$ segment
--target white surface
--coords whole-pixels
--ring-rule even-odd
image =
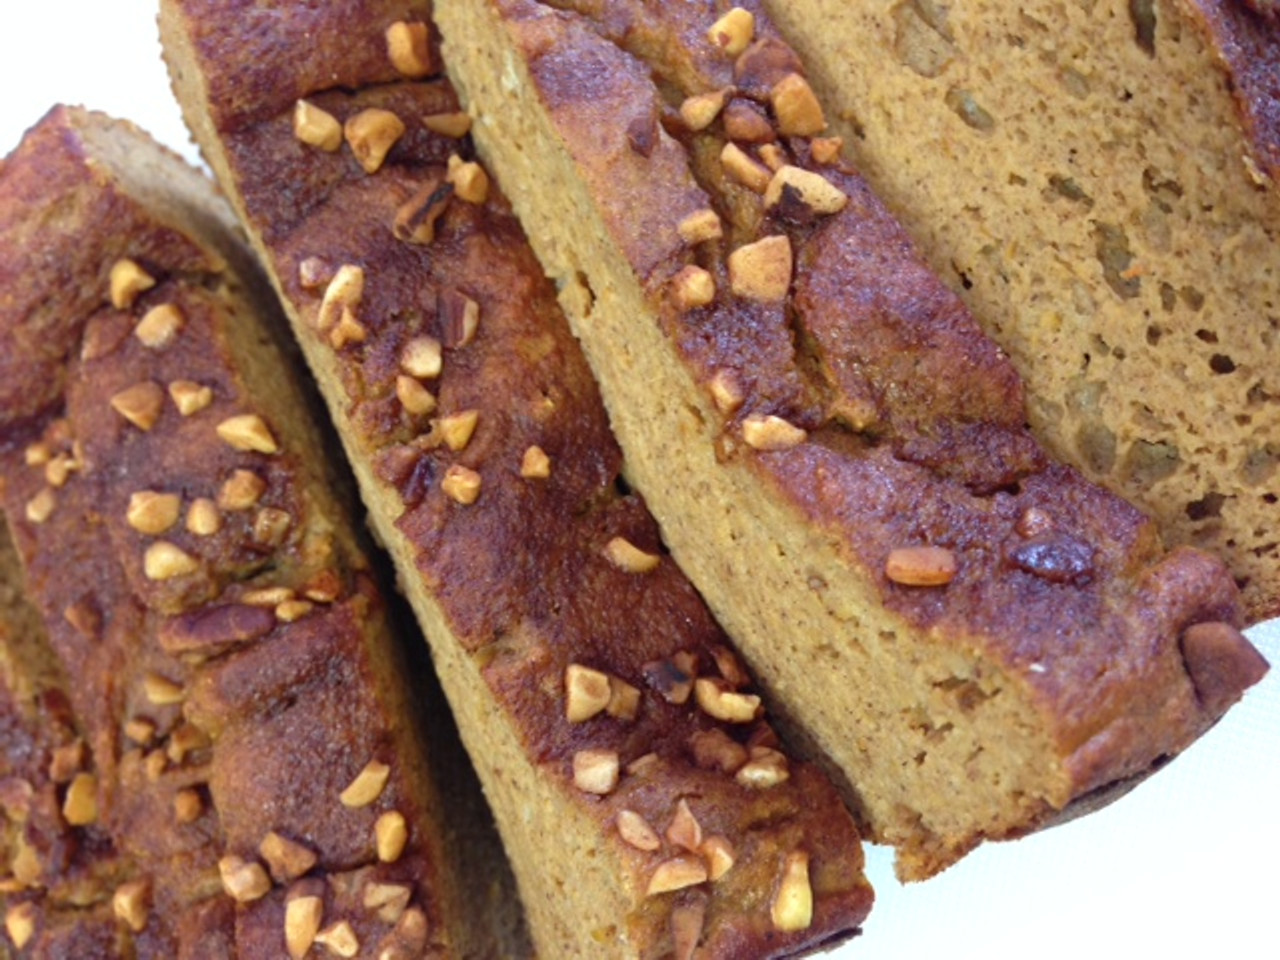
[[[1082,820],[1015,843],[988,845],[934,881],[904,888],[894,880],[888,851],[869,849],[869,871],[879,897],[864,936],[832,956],[865,960],[1053,958],[1280,958],[1277,914],[1280,910],[1280,768],[1280,673],[1277,669],[1220,724],[1167,769],[1112,807]],[[158,52],[152,0],[64,0],[58,4],[5,1],[5,23],[0,37],[0,154],[8,153],[27,129],[56,101],[79,103],[132,119],[189,158],[195,155],[171,96]],[[1280,620],[1252,632],[1272,663],[1280,664]]]

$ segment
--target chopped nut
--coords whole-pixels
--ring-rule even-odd
[[[432,132],[453,138],[459,139],[467,135],[471,128],[471,117],[465,112],[458,112],[444,113],[425,116],[422,121],[425,127]]]
[[[293,129],[295,137],[304,144],[328,152],[335,152],[340,149],[343,141],[343,128],[340,122],[329,112],[303,99],[299,99],[295,105],[293,117]]]
[[[566,709],[566,719],[572,723],[583,722],[606,710],[612,699],[612,692],[609,677],[602,672],[577,664],[571,664],[565,669]]]
[[[83,768],[86,757],[86,751],[84,741],[78,738],[55,749],[51,757],[48,772],[49,777],[55,784],[65,784],[70,782],[76,774]]]
[[[344,135],[358,162],[367,174],[374,174],[380,169],[387,155],[405,132],[405,125],[394,112],[378,108],[370,108],[361,111],[348,119],[344,125]]]
[[[218,494],[217,506],[224,510],[239,511],[250,509],[258,503],[266,489],[266,483],[256,474],[246,469],[236,469],[224,483]]]
[[[45,466],[45,479],[54,488],[62,488],[68,480],[71,473],[78,469],[78,464],[75,458],[64,453],[54,456]]]
[[[149,309],[134,329],[134,336],[149,349],[162,350],[170,346],[185,323],[185,317],[179,308],[172,304],[162,304]]]
[[[613,791],[619,782],[620,768],[620,759],[616,751],[593,749],[577,751],[573,757],[573,779],[576,787],[585,792],[600,795],[605,795]]]
[[[353,929],[348,921],[343,920],[336,923],[315,935],[314,943],[324,945],[331,953],[344,958],[352,958],[358,954],[360,946],[359,941]]]
[[[479,326],[480,314],[479,303],[457,290],[445,290],[439,298],[440,315],[445,345],[455,349],[467,346],[474,338]]]
[[[181,498],[176,494],[161,493],[153,491],[140,491],[132,494],[126,513],[127,522],[135,530],[146,535],[157,535],[163,533],[176,524],[181,512]]]
[[[42,880],[43,868],[39,856],[34,848],[20,841],[17,852],[10,863],[14,881],[20,889],[38,886]]]
[[[25,515],[29,522],[39,525],[45,523],[52,515],[56,507],[56,495],[51,488],[45,487],[26,504]]]
[[[200,568],[200,561],[168,541],[157,541],[149,546],[144,555],[144,573],[147,579],[154,581],[164,581],[196,573]]]
[[[737,99],[728,104],[724,111],[724,131],[727,139],[742,143],[767,143],[776,140],[776,133],[771,122],[751,100]]]
[[[388,57],[393,67],[404,76],[414,79],[419,79],[428,76],[432,71],[431,53],[429,43],[429,29],[427,23],[398,21],[386,28],[385,35]]]
[[[778,123],[779,132],[784,136],[810,137],[821,133],[827,127],[822,108],[806,79],[797,73],[791,73],[775,84],[771,92],[771,100]]]
[[[192,788],[184,788],[175,793],[173,802],[175,819],[179,824],[188,824],[193,823],[201,817],[204,807],[203,800],[199,791]]]
[[[899,584],[911,586],[939,586],[949,584],[957,574],[958,567],[955,555],[950,549],[931,546],[916,546],[892,549],[886,561],[885,573],[889,580]]]
[[[639,689],[615,677],[609,677],[611,695],[606,711],[609,715],[629,722],[635,719],[638,713],[641,699],[641,693]]]
[[[143,676],[143,692],[148,702],[157,706],[172,705],[182,703],[186,696],[184,687],[156,672],[149,672]]]
[[[718,239],[723,236],[723,227],[719,216],[713,209],[702,209],[688,215],[679,223],[677,230],[682,240],[689,245],[693,245],[706,241]]]
[[[186,522],[186,529],[194,535],[203,537],[215,535],[221,528],[223,522],[217,505],[213,501],[207,498],[197,498],[191,505],[188,510]]]
[[[402,374],[397,376],[396,383],[396,395],[401,404],[408,413],[415,416],[427,416],[436,409],[436,401],[434,396],[417,380],[407,375]]]
[[[300,261],[298,268],[298,282],[306,290],[313,291],[327,285],[333,278],[334,272],[329,263],[321,257],[311,256]],[[338,142],[341,143],[341,135],[339,126]]]
[[[27,446],[24,451],[24,462],[29,467],[43,466],[49,462],[52,457],[53,453],[48,444],[41,442],[37,442]]]
[[[727,142],[721,151],[720,160],[726,174],[729,178],[757,193],[765,193],[770,181],[770,171],[752,158],[733,142]]]
[[[708,865],[708,873],[710,881],[716,881],[723,877],[734,865],[736,856],[733,846],[725,837],[716,835],[708,838],[702,844],[699,851],[704,858]]]
[[[156,280],[144,270],[141,266],[131,259],[124,258],[117,261],[111,268],[109,278],[110,300],[115,309],[124,310],[131,309],[139,295],[155,286]]]
[[[383,922],[390,924],[397,923],[407,908],[412,895],[412,890],[408,885],[376,882],[371,882],[364,887],[363,904],[365,908],[374,911]]]
[[[811,154],[814,162],[823,165],[831,165],[839,160],[843,147],[843,139],[839,137],[816,137],[811,142]]]
[[[695,901],[680,904],[672,908],[670,921],[673,946],[673,960],[693,960],[697,951],[698,944],[702,936],[705,921],[706,903],[700,899]]]
[[[784,235],[772,235],[742,246],[729,255],[728,264],[731,290],[737,295],[748,299],[766,302],[780,302],[786,299],[790,286],[793,262],[792,250],[789,238]]]
[[[848,203],[847,195],[819,174],[788,164],[777,171],[765,191],[765,203],[767,208],[772,208],[782,201],[787,191],[792,191],[805,206],[819,214],[833,214],[843,209]]]
[[[788,163],[789,158],[784,148],[776,143],[768,143],[761,146],[758,151],[761,160],[767,168],[775,173]]]
[[[212,404],[213,396],[212,389],[191,381],[181,380],[172,382],[169,386],[169,393],[179,413],[184,417],[191,416],[205,409]]]
[[[607,559],[616,567],[625,572],[637,574],[651,572],[659,566],[662,557],[641,550],[625,538],[619,536],[611,539],[605,546],[603,551]]]
[[[112,900],[113,914],[135,933],[141,932],[146,927],[150,910],[150,884],[145,880],[135,880],[123,884],[116,888]]]
[[[110,404],[115,411],[139,429],[145,431],[150,431],[158,420],[163,408],[164,400],[164,392],[159,385],[148,380],[125,389],[111,397]]]
[[[97,791],[98,787],[97,777],[93,773],[81,772],[72,779],[64,798],[62,810],[63,817],[70,826],[85,826],[96,822],[98,815]]]
[[[693,886],[706,882],[708,878],[707,868],[701,860],[685,856],[681,856],[663,862],[655,869],[648,886],[647,895],[652,896]]]
[[[737,771],[734,779],[743,786],[756,789],[768,789],[787,781],[790,775],[785,755],[774,749],[756,746],[750,749],[750,760]]]
[[[474,204],[483,204],[487,200],[490,184],[489,177],[481,165],[472,161],[464,161],[456,155],[449,157],[446,177],[446,181],[454,185],[457,196],[463,201]]]
[[[427,917],[419,907],[413,907],[406,910],[393,929],[393,936],[397,938],[408,951],[421,951],[425,945],[429,929]],[[421,953],[414,953],[413,956],[419,956]],[[408,954],[404,960],[409,960]]]
[[[304,845],[271,831],[263,839],[259,845],[259,852],[269,869],[273,878],[280,883],[290,882],[309,872],[318,862],[317,854]]]
[[[754,38],[755,23],[753,14],[740,7],[734,7],[717,20],[708,31],[707,37],[711,43],[729,57],[736,57],[744,51]]]
[[[695,683],[695,697],[700,708],[710,716],[728,723],[749,723],[755,720],[759,714],[761,705],[759,696],[751,694],[744,694],[728,690],[722,680],[706,678],[699,678]]]
[[[314,608],[314,604],[306,600],[290,600],[277,605],[274,612],[278,620],[285,623],[291,623],[301,619],[311,613]]]
[[[442,489],[449,498],[462,505],[470,505],[476,502],[480,494],[482,482],[481,476],[475,471],[460,465],[453,465],[448,468],[442,482]]]
[[[35,933],[38,917],[36,903],[29,901],[12,905],[6,912],[5,921],[6,931],[15,948],[21,950],[30,942]]]
[[[266,546],[279,546],[283,541],[292,522],[292,516],[286,511],[274,508],[266,508],[259,511],[254,520],[253,531],[253,539],[259,544]]]
[[[712,124],[723,108],[729,93],[728,88],[717,91],[694,95],[685,99],[679,109],[680,117],[691,131],[702,131]]]
[[[619,834],[626,843],[642,851],[652,852],[661,848],[661,839],[656,832],[640,814],[628,809],[624,809],[619,812],[616,818],[616,823]]]
[[[711,273],[695,265],[687,265],[672,278],[672,298],[678,309],[686,311],[707,305],[715,301],[716,289],[715,280]]]
[[[294,598],[297,594],[292,588],[278,586],[253,589],[242,594],[239,599],[241,603],[252,606],[269,607],[273,608]]]
[[[741,407],[745,399],[735,374],[729,371],[721,370],[714,375],[709,384],[709,389],[714,404],[722,414],[731,415]]]
[[[97,639],[102,625],[101,613],[95,602],[90,599],[86,598],[67,606],[63,611],[63,618],[83,636],[90,639]]]
[[[472,437],[478,423],[479,415],[479,410],[468,410],[441,418],[438,422],[438,428],[441,436],[449,449],[456,452],[465,449]]]
[[[245,414],[227,418],[217,425],[216,430],[217,434],[223,441],[234,449],[247,452],[257,452],[265,454],[274,454],[279,451],[279,447],[269,428],[261,416],[254,414]]]
[[[350,808],[358,808],[370,805],[381,795],[389,779],[391,767],[375,759],[369,761],[350,784],[341,793],[340,800],[343,805]]]
[[[146,755],[144,762],[144,771],[149,782],[154,784],[158,782],[168,765],[168,760],[163,750],[157,749]]]
[[[807,431],[775,415],[752,415],[743,420],[742,431],[745,442],[754,449],[765,451],[774,451],[787,449],[797,446],[807,438]]]
[[[545,479],[549,477],[551,472],[551,460],[544,450],[536,445],[532,445],[525,450],[523,455],[520,470],[520,475],[525,478],[532,479]]]
[[[643,669],[647,681],[670,703],[679,705],[687,702],[693,690],[693,681],[696,675],[696,660],[690,653],[683,651],[669,659],[645,664]]]
[[[734,652],[724,645],[717,644],[710,647],[710,653],[721,675],[732,688],[740,688],[750,683],[750,677]]]
[[[656,753],[650,752],[639,757],[627,765],[625,769],[628,775],[633,776],[646,776],[651,769],[662,766],[662,760]]]
[[[362,300],[365,282],[365,274],[363,268],[356,265],[347,264],[340,267],[328,284],[318,311],[316,323],[319,330],[325,331],[337,324],[346,310],[354,312]]]
[[[408,842],[408,827],[405,817],[400,812],[393,810],[382,814],[375,823],[375,836],[377,856],[380,861],[390,863],[398,861]]]
[[[698,731],[690,736],[689,745],[696,764],[703,769],[718,770],[727,774],[734,774],[749,760],[748,749],[717,728],[704,731]]]
[[[199,728],[188,722],[183,722],[170,736],[166,751],[168,757],[174,764],[181,765],[190,753],[208,748],[211,742],[208,736]]]
[[[344,309],[338,321],[329,332],[329,343],[335,350],[339,350],[351,343],[363,343],[367,338],[367,330],[355,317],[354,313],[349,309]]]
[[[682,798],[678,803],[674,817],[666,831],[666,839],[676,846],[682,847],[692,853],[698,853],[703,843],[703,833],[701,825],[694,815],[686,800]]]
[[[410,198],[397,209],[392,226],[393,235],[402,242],[420,245],[428,245],[434,241],[436,224],[447,209],[455,191],[454,186],[437,178],[433,178],[420,187]]]
[[[441,343],[433,337],[421,336],[408,341],[400,355],[400,366],[407,374],[422,379],[431,379],[439,376],[442,369],[443,356]]]
[[[778,890],[771,906],[771,919],[775,928],[785,932],[792,932],[806,929],[812,924],[813,910],[813,895],[809,877],[809,854],[797,850],[787,856]]]
[[[156,732],[156,724],[146,719],[134,718],[127,721],[124,726],[124,732],[126,737],[133,742],[141,746],[148,746],[153,742]]]
[[[293,960],[302,960],[312,947],[320,930],[323,916],[323,900],[318,896],[311,895],[295,897],[287,902],[285,912],[285,940],[288,953]]]

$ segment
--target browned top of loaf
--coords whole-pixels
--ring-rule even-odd
[[[188,0],[180,6],[208,91],[224,98],[213,110],[229,176],[295,316],[297,334],[323,352],[345,388],[335,405],[348,438],[404,507],[397,524],[417,550],[417,569],[443,607],[456,641],[476,657],[506,720],[516,726],[530,762],[560,786],[564,803],[588,812],[644,889],[659,863],[680,851],[670,840],[648,853],[620,842],[614,819],[627,808],[662,832],[672,821],[678,798],[689,797],[704,834],[725,836],[735,849],[735,866],[714,884],[647,900],[645,930],[675,906],[706,905],[702,946],[710,956],[789,956],[851,934],[871,906],[856,832],[831,783],[814,766],[768,752],[779,746],[766,721],[727,725],[697,707],[688,686],[697,675],[733,693],[748,693],[750,682],[699,597],[662,550],[656,526],[638,497],[618,488],[621,459],[589,371],[517,223],[496,188],[469,201],[444,182],[447,160],[470,160],[470,141],[430,132],[421,120],[459,110],[452,90],[441,79],[380,85],[381,69],[365,69],[370,49],[385,50],[382,21],[350,17],[341,43],[313,46],[309,55],[355,90],[285,79],[283,87],[344,122],[371,106],[391,110],[407,127],[375,173],[361,168],[347,146],[330,154],[300,142],[293,133],[293,104],[233,66],[237,32],[220,3]],[[642,702],[635,719],[602,715],[582,724],[565,720],[565,677],[569,665],[581,664],[637,688]],[[768,908],[787,856],[808,854],[815,899],[812,925],[791,933],[772,928]],[[433,410],[414,414],[404,400],[405,348],[425,336],[443,345],[442,372],[414,377],[434,396]],[[607,797],[590,796],[573,786],[572,760],[584,748],[616,751],[625,772]],[[363,268],[363,293],[349,306],[358,331],[319,309],[344,264]],[[433,239],[413,244],[397,238],[391,228],[399,213],[424,209],[430,197],[439,203]],[[746,746],[780,760],[788,779],[763,790],[742,786]],[[649,555],[656,569],[632,573],[606,558],[606,547],[619,536]],[[462,468],[479,479],[479,497],[468,504],[450,495],[447,480]],[[549,476],[522,476],[524,457],[534,445],[548,457]],[[475,430],[453,446],[446,440],[453,417],[475,412]],[[459,322],[468,301],[478,307],[479,326],[468,336]],[[271,59],[293,63],[290,25]],[[404,3],[398,16],[423,23],[428,5]],[[637,942],[641,955],[657,955],[661,942]],[[694,742],[714,742],[718,748],[694,750]]]
[[[0,498],[25,567],[25,586],[48,635],[26,640],[65,668],[66,686],[35,720],[34,737],[55,736],[49,713],[84,747],[57,776],[46,758],[27,764],[22,739],[6,740],[0,766],[29,783],[58,830],[36,817],[15,821],[34,859],[5,865],[7,911],[34,911],[29,954],[96,957],[282,956],[286,899],[319,896],[326,931],[345,921],[366,955],[453,955],[462,910],[416,728],[379,594],[324,464],[321,443],[283,356],[256,314],[268,312],[252,271],[235,269],[229,217],[206,181],[130,126],[59,107],[29,134],[0,175],[0,336],[9,347],[0,425]],[[392,810],[401,813],[411,831],[403,850],[379,859],[374,822]],[[229,855],[254,864],[263,888],[233,898],[219,870]],[[365,803],[352,806],[339,798],[373,760],[388,766],[386,784]],[[126,257],[144,271],[152,285],[113,302],[111,270]],[[273,831],[293,844],[289,858],[259,852]],[[182,322],[162,336],[153,309],[176,307]],[[72,813],[71,790],[94,802]],[[371,888],[397,895],[369,906]],[[143,491],[167,498],[138,507]]]
[[[738,56],[726,56],[705,38],[721,7],[710,2],[654,6],[631,2],[539,4],[528,0],[494,0],[524,52],[536,85],[619,245],[696,380],[725,406],[721,457],[741,461],[838,540],[849,562],[878,586],[883,603],[916,628],[976,649],[1024,680],[1042,705],[1078,794],[1139,771],[1195,739],[1244,687],[1222,696],[1182,658],[1179,639],[1189,625],[1203,621],[1240,622],[1237,592],[1227,569],[1216,559],[1188,548],[1165,553],[1151,523],[1135,509],[1047,457],[1024,427],[1022,384],[1002,353],[984,337],[966,309],[920,261],[905,233],[846,164],[815,159],[813,137],[779,135],[771,101],[776,84],[804,69],[755,4],[754,41]],[[770,209],[720,164],[725,120],[696,132],[677,113],[686,97],[728,89],[728,107],[768,117],[769,130],[758,139],[780,149],[779,162],[815,171],[849,199],[834,215],[818,213],[793,191]],[[764,237],[787,237],[795,262],[782,296],[764,299],[734,294],[729,252]],[[885,560],[895,547],[941,546],[955,557],[958,572],[946,586],[922,589],[892,581]],[[777,416],[805,432],[783,449],[750,449],[742,425],[761,416]],[[680,272],[693,263],[712,273],[718,294],[711,304],[684,309],[674,294]],[[725,238],[692,244],[676,228],[687,217],[707,208],[719,214]],[[1240,638],[1241,662],[1261,664],[1255,650]],[[1246,671],[1232,683],[1257,681],[1260,668]]]

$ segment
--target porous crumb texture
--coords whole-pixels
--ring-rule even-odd
[[[239,209],[285,300],[293,327],[345,442],[378,536],[392,552],[511,855],[539,955],[550,957],[785,957],[852,937],[870,907],[858,833],[832,782],[778,741],[739,656],[660,544],[656,524],[619,477],[621,460],[590,372],[506,201],[472,155],[468,119],[444,79],[427,4],[403,2],[303,9],[270,21],[205,0],[172,0],[163,6],[162,35],[176,91],[203,150]],[[273,82],[261,85],[243,70],[245,43],[265,39],[252,63]],[[416,36],[422,45],[408,55],[401,41]]]
[[[1085,0],[1028,3],[782,1],[766,5],[805,59],[853,163],[907,228],[928,261],[1010,356],[1027,383],[1031,426],[1053,452],[1155,516],[1167,543],[1196,545],[1224,556],[1242,588],[1249,621],[1280,615],[1280,98],[1280,26],[1242,0]]]
[[[491,825],[486,847],[479,791],[443,805],[432,778],[465,783],[467,770],[426,752],[418,703],[343,496],[348,487],[323,455],[325,444],[271,321],[279,306],[234,235],[231,214],[208,181],[129,124],[59,107],[34,127],[0,171],[0,366],[0,503],[14,543],[0,543],[0,906],[5,957],[141,958],[420,957],[498,956],[503,862]]]
[[[899,875],[918,879],[939,871],[984,839],[1017,836],[1143,774],[1187,745],[1266,668],[1239,632],[1236,588],[1221,563],[1191,549],[1164,553],[1152,526],[1137,510],[1048,459],[1024,428],[1022,385],[1006,358],[919,259],[905,233],[843,161],[799,60],[753,4],[536,3],[529,0],[437,3],[449,68],[472,117],[478,147],[503,182],[596,373],[632,482],[648,498],[673,554],[738,643],[788,728],[832,762],[874,838],[897,846]],[[1191,654],[1210,632],[1239,670],[1217,675]],[[1182,631],[1200,621],[1216,624],[1190,644]]]

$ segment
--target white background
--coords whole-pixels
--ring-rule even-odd
[[[1276,919],[1280,909],[1280,674],[1278,669],[1220,724],[1167,769],[1116,804],[1090,817],[1014,843],[988,845],[930,883],[902,887],[893,879],[889,852],[869,847],[868,870],[879,897],[864,936],[832,956],[865,960],[1053,958],[1280,958]],[[6,1],[0,33],[0,154],[9,153],[26,130],[56,101],[79,103],[135,120],[163,142],[195,158],[159,58],[152,0],[63,0],[59,3]],[[1280,664],[1280,621],[1274,621],[1251,634],[1273,663]]]

